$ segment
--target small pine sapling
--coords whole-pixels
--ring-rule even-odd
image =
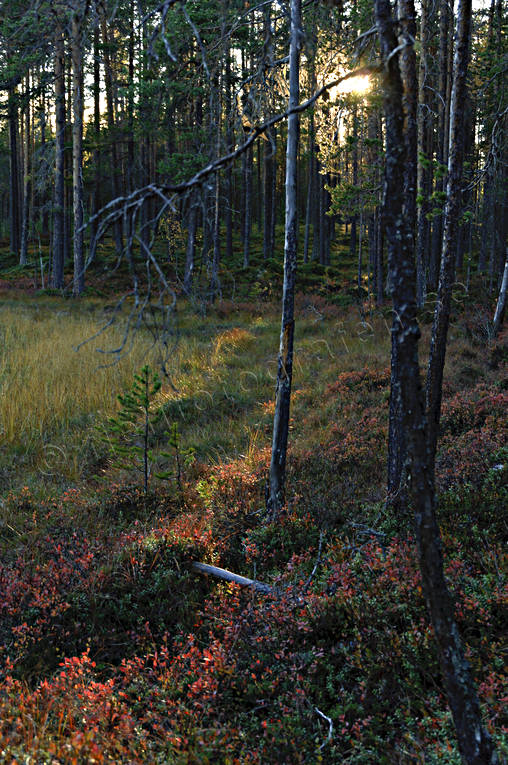
[[[154,426],[161,420],[161,413],[153,411],[153,401],[161,387],[161,382],[157,373],[152,371],[149,365],[144,365],[139,374],[134,374],[134,380],[131,391],[118,395],[118,399],[122,407],[116,417],[109,418],[108,422],[112,436],[109,441],[111,451],[116,457],[116,466],[126,469],[133,468],[130,460],[134,457],[138,457],[142,463],[143,485],[145,496],[147,495],[153,455],[151,447]]]
[[[181,435],[177,423],[173,423],[167,435],[168,439],[168,445],[173,448],[173,453],[165,452],[161,452],[161,455],[167,459],[174,459],[176,468],[175,475],[181,497],[183,496],[182,475],[182,465],[188,466],[194,461],[195,455],[195,451],[193,447],[182,448],[181,443]],[[157,477],[167,480],[171,478],[173,474],[169,471],[157,474]]]

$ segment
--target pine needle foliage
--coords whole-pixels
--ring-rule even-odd
[[[145,365],[134,377],[134,381],[130,391],[117,396],[121,407],[116,417],[107,418],[111,434],[109,441],[111,451],[115,458],[115,466],[126,469],[132,469],[133,463],[142,472],[144,493],[147,494],[153,456],[153,441],[154,427],[160,420],[162,416],[160,410],[154,410],[153,405],[154,400],[161,387],[161,382],[158,374],[151,369],[149,365]]]
[[[180,494],[183,495],[182,476],[182,467],[192,464],[195,458],[195,451],[193,447],[189,447],[183,448],[181,444],[181,434],[176,422],[171,425],[170,431],[166,433],[168,440],[168,445],[173,448],[173,453],[163,452],[160,455],[170,460],[174,457],[175,465],[175,474]],[[157,477],[166,480],[172,477],[171,471],[165,471],[157,474]]]

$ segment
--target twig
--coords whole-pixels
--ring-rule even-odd
[[[318,549],[318,554],[313,568],[303,588],[303,594],[306,594],[310,585],[321,562],[321,558],[322,546],[324,535],[323,529],[320,533]]]
[[[360,533],[380,538],[386,538],[386,534],[382,532],[379,532],[373,529],[362,523],[350,522],[349,526],[350,525],[355,528],[359,529]]]
[[[321,744],[320,749],[321,750],[330,742],[333,736],[333,722],[331,718],[327,716],[316,707],[314,707],[316,713],[323,719],[328,722],[329,728],[327,739]]]

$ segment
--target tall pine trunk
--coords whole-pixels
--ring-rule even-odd
[[[427,217],[429,209],[427,198],[429,194],[429,155],[430,151],[429,140],[430,124],[429,113],[426,107],[426,100],[429,92],[427,88],[429,45],[429,0],[422,0],[421,5],[420,28],[420,56],[418,74],[417,143],[418,168],[417,173],[417,194],[419,201],[417,212],[416,249],[417,287],[417,303],[419,308],[423,307],[426,296],[426,262],[429,249],[430,222]]]
[[[54,288],[62,288],[64,284],[64,229],[65,223],[64,219],[65,203],[65,139],[66,117],[65,94],[65,58],[63,33],[62,29],[57,29],[55,41],[54,78],[55,96],[55,182],[53,216],[52,261],[51,283]]]
[[[417,166],[417,91],[416,59],[413,42],[416,34],[416,14],[413,0],[398,0],[398,11],[400,27],[399,42],[402,46],[400,57],[400,67],[403,91],[404,137],[405,142],[404,191],[403,215],[411,238],[411,246],[413,253],[415,246]],[[394,508],[400,511],[406,509],[407,499],[403,473],[406,456],[406,446],[404,437],[402,403],[400,394],[399,365],[397,357],[398,349],[398,338],[402,329],[399,315],[395,312],[393,318],[391,352],[391,376],[389,418],[388,462],[388,495]]]
[[[26,265],[28,257],[28,244],[30,224],[31,183],[30,174],[31,144],[30,93],[30,77],[27,73],[25,93],[26,97],[25,114],[24,148],[23,161],[23,191],[21,243],[20,254],[20,265]]]
[[[73,175],[73,245],[74,267],[73,294],[78,297],[84,289],[83,216],[83,113],[84,106],[83,83],[83,27],[84,21],[83,12],[79,3],[73,12],[72,21],[71,53],[72,69],[72,85],[73,101],[72,106],[73,116],[72,139]]]
[[[100,87],[101,83],[100,72],[100,34],[99,17],[97,13],[93,39],[93,92],[94,114],[94,186],[92,200],[92,215],[96,215],[100,209],[101,205],[101,142],[100,115]],[[91,238],[94,239],[98,228],[98,222],[96,221],[92,224],[91,233]]]
[[[20,197],[19,160],[19,128],[17,95],[15,87],[10,87],[8,93],[8,116],[9,120],[10,164],[10,184],[9,189],[10,193],[9,202],[10,234],[10,248],[12,253],[19,257],[21,239],[20,220],[20,206],[19,201]]]
[[[106,97],[106,105],[107,121],[110,145],[112,188],[114,198],[118,198],[121,194],[119,168],[117,139],[115,106],[114,91],[114,81],[110,49],[110,43],[107,24],[107,14],[103,3],[101,1],[100,8],[102,39],[104,50],[104,56],[103,54]],[[123,252],[123,247],[122,224],[120,220],[115,220],[114,227],[114,237],[116,250],[119,255]],[[146,119],[146,114],[141,116]],[[145,157],[145,162],[147,162],[147,157]],[[144,147],[144,140],[142,144]]]
[[[444,179],[440,167],[446,164],[447,158],[446,154],[448,141],[446,137],[448,112],[447,107],[448,79],[448,52],[450,25],[450,11],[447,2],[441,2],[440,7],[439,52],[439,77],[437,99],[437,108],[438,114],[436,160],[438,167],[438,171],[434,190],[438,201],[436,211],[441,208],[440,196],[444,190]],[[433,219],[429,273],[429,282],[432,290],[436,290],[440,265],[440,259],[443,227],[443,220],[442,213],[438,212]]]
[[[455,276],[455,266],[461,191],[465,130],[463,114],[463,106],[466,100],[466,81],[471,31],[471,0],[460,0],[457,26],[452,90],[451,97],[449,156],[446,186],[446,197],[439,283],[431,340],[426,387],[428,427],[428,442],[430,454],[434,457],[436,450],[441,409],[442,384],[453,287]]]
[[[250,254],[250,247],[252,220],[252,194],[253,152],[252,147],[249,147],[244,156],[243,177],[244,175],[244,212],[242,236],[243,242],[243,265],[245,269],[249,266]]]

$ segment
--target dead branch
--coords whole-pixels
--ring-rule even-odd
[[[201,573],[208,574],[224,580],[238,584],[241,586],[250,587],[257,591],[267,594],[273,593],[273,588],[269,585],[265,583],[247,578],[221,568],[195,561],[192,564],[193,569]]]
[[[235,149],[210,163],[197,172],[194,176],[187,181],[176,184],[165,184],[158,186],[151,184],[136,190],[129,195],[116,198],[106,205],[88,221],[88,225],[100,218],[100,235],[121,214],[124,207],[134,207],[155,196],[160,197],[168,193],[182,193],[189,189],[202,184],[208,176],[216,172],[234,161],[252,146],[256,139],[270,128],[294,114],[303,112],[312,106],[323,94],[347,80],[357,76],[380,73],[381,69],[380,64],[373,64],[358,68],[322,86],[310,97],[293,108],[272,117],[261,124],[253,127],[252,131],[246,140]],[[101,238],[98,232],[96,240]]]

